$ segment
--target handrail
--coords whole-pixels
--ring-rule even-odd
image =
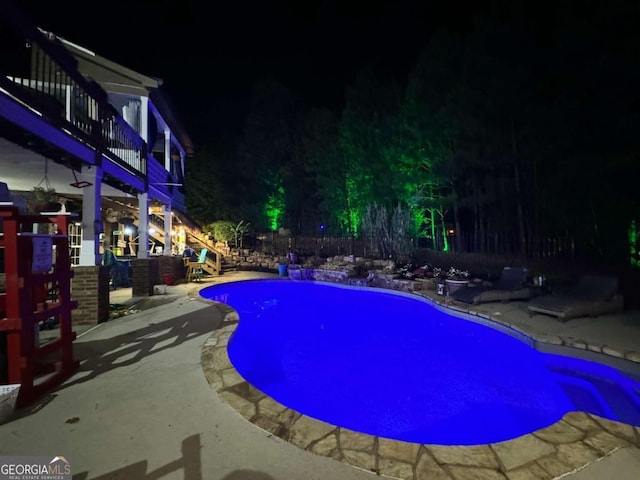
[[[222,269],[222,260],[225,254],[214,246],[216,245],[211,241],[207,239],[202,238],[196,231],[192,229],[188,229],[188,235],[190,235],[199,243],[202,248],[207,248],[208,252],[215,255],[215,261],[211,261],[213,263],[215,262],[215,269],[219,275]]]
[[[149,216],[149,223],[164,230],[164,224],[165,226],[164,218],[154,213],[150,213]]]
[[[96,83],[87,79],[78,71],[76,59],[57,41],[52,38],[47,38],[41,30],[34,26],[24,14],[9,0],[2,1],[3,8],[11,19],[12,23],[18,27],[27,38],[35,43],[64,70],[67,75],[92,97],[97,101],[101,103],[107,103],[108,98],[106,92]]]
[[[54,35],[48,34],[33,25],[23,13],[10,1],[2,1],[2,7],[14,27],[30,42],[31,52],[31,71],[28,79],[12,77],[2,78],[2,86],[12,95],[38,111],[52,121],[70,124],[69,130],[86,142],[98,147],[113,161],[143,177],[147,175],[147,144],[126,122],[108,101],[108,95],[95,81],[85,78],[78,69],[77,60],[60,42]]]

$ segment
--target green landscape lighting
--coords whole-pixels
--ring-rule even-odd
[[[634,219],[629,225],[628,230],[629,252],[629,260],[631,266],[637,268],[640,266],[640,262],[638,256],[638,250],[637,246],[638,236],[637,224]]]
[[[420,208],[411,208],[411,214],[414,226],[415,231],[417,236],[421,238],[425,238],[427,236],[425,230],[424,226],[426,225],[427,220],[424,209]]]
[[[264,208],[264,212],[267,218],[267,224],[272,231],[278,230],[281,225],[285,208],[285,192],[283,186],[279,186],[274,193],[268,196],[266,204]]]

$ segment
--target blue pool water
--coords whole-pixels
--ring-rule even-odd
[[[507,440],[553,424],[570,411],[584,411],[640,427],[640,382],[609,366],[576,358],[538,352],[525,341],[483,324],[445,313],[418,297],[373,289],[365,289],[313,282],[296,282],[288,280],[251,280],[213,286],[201,290],[202,297],[228,304],[238,312],[240,320],[227,348],[233,365],[249,383],[286,406],[311,417],[367,434],[418,443],[453,445],[483,444]]]

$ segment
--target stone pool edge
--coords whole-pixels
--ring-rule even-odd
[[[443,446],[402,442],[355,432],[317,420],[290,409],[272,399],[246,382],[234,368],[227,354],[228,340],[237,326],[237,313],[229,313],[220,328],[214,331],[204,344],[201,353],[201,363],[206,379],[217,394],[231,407],[256,426],[300,448],[383,476],[405,480],[460,480],[466,478],[484,479],[537,480],[556,478],[583,468],[623,448],[632,447],[640,448],[640,428],[612,421],[582,412],[570,412],[553,425],[508,441],[476,446]],[[500,318],[436,301],[426,296],[419,295],[435,305],[488,320],[526,336],[536,343],[544,343],[585,349],[639,363],[640,353],[622,351],[614,347],[603,345],[591,345],[576,339],[530,333]]]

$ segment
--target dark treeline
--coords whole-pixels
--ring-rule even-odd
[[[541,238],[565,238],[582,251],[605,258],[625,259],[629,253],[629,227],[638,217],[639,210],[640,16],[637,3],[624,1],[578,2],[558,2],[544,12],[516,6],[516,2],[476,18],[469,29],[435,31],[407,77],[402,79],[365,67],[346,91],[342,111],[307,106],[274,78],[258,83],[239,146],[224,152],[202,152],[188,163],[188,205],[190,213],[203,223],[217,220],[248,221],[258,232],[284,227],[300,234],[315,235],[322,224],[326,234],[358,234],[368,205],[385,205],[390,211],[400,206],[410,212],[414,236],[431,239],[433,247],[446,248],[445,236],[456,250],[489,251],[497,236],[515,238],[517,249],[524,253]],[[474,239],[457,245],[456,239]]]

